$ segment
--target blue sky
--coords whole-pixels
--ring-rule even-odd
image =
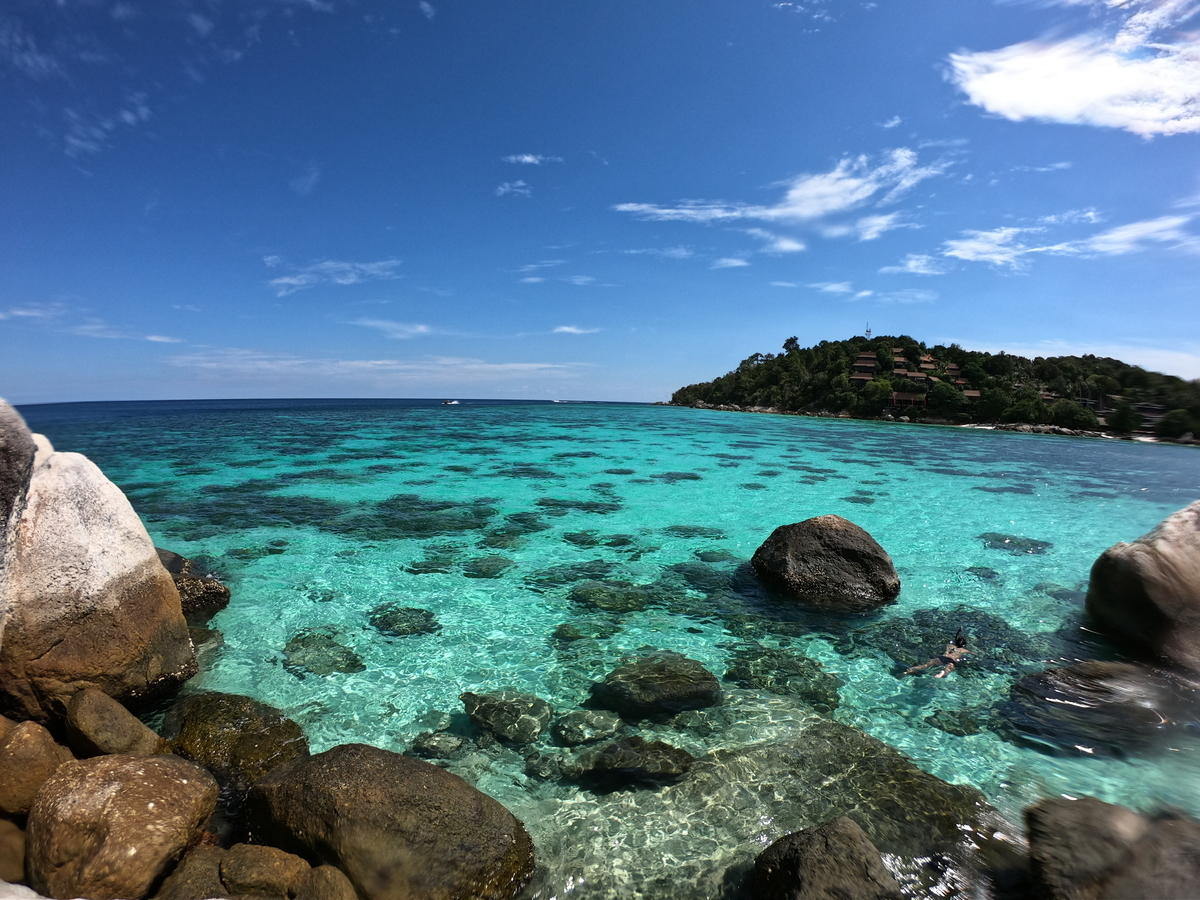
[[[873,331],[1030,355],[1096,352],[1189,378],[1200,378],[1200,3],[1195,0],[876,0],[422,0],[9,0],[0,11],[0,175],[3,187],[0,281],[0,393],[15,402],[265,396],[494,397],[657,400],[796,336],[803,345]]]

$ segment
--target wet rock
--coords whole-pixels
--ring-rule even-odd
[[[462,554],[462,548],[448,545],[437,544],[427,546],[425,558],[414,562],[405,569],[408,573],[417,575],[428,574],[446,574],[457,564]]]
[[[525,582],[530,589],[539,592],[588,580],[602,580],[616,567],[614,563],[601,559],[595,559],[584,562],[552,567],[545,569],[526,577]]]
[[[609,673],[603,682],[591,684],[592,701],[598,707],[615,711],[625,718],[635,720],[662,714],[670,715],[686,710],[718,705],[723,697],[719,682],[700,662],[669,651],[657,651],[625,663]]]
[[[1026,809],[1025,813],[1035,885],[1046,900],[1122,900],[1126,898],[1191,898],[1196,896],[1196,887],[1200,882],[1200,821],[1169,812],[1152,818],[1088,796],[1073,800],[1058,798],[1046,799]]]
[[[308,742],[300,726],[277,709],[246,696],[214,692],[188,696],[177,702],[168,712],[164,722],[164,734],[169,737],[172,751],[204,766],[215,775],[220,783],[243,791],[264,775],[291,761],[308,756]]]
[[[824,611],[858,613],[869,612],[894,601],[900,590],[900,580],[889,556],[865,530],[839,516],[825,515],[777,528],[756,551],[751,561],[754,571],[765,582],[781,590],[791,599],[807,607]]]
[[[247,844],[234,844],[220,861],[220,879],[230,896],[251,895],[285,898],[294,896],[312,868],[304,859],[273,847]]]
[[[739,646],[732,655],[730,667],[725,674],[725,679],[747,688],[753,688],[779,694],[795,696],[822,714],[831,715],[839,706],[838,691],[842,684],[840,679],[824,670],[820,663],[802,655],[757,644]]]
[[[134,756],[147,756],[165,752],[165,741],[114,699],[95,689],[85,688],[74,695],[67,704],[66,729],[69,744],[76,755],[80,757],[115,754]]]
[[[894,900],[901,898],[899,885],[884,865],[879,852],[859,826],[850,818],[840,817],[823,824],[787,835],[774,842],[755,859],[753,876],[755,896],[759,900]]]
[[[171,551],[155,547],[158,558],[171,576],[179,593],[183,612],[190,625],[204,625],[218,612],[227,606],[231,597],[229,588],[211,575],[198,570],[193,561]]]
[[[672,575],[677,577],[690,589],[711,595],[729,589],[731,579],[728,573],[701,562],[684,562],[670,565],[666,571]]]
[[[418,539],[485,529],[498,510],[483,499],[466,503],[423,498],[415,494],[399,494],[377,504],[374,512],[360,527],[380,539]]]
[[[308,674],[327,676],[334,673],[351,673],[364,671],[366,666],[358,654],[338,641],[336,629],[329,626],[320,626],[298,632],[284,647],[284,669],[302,679]]]
[[[982,730],[988,718],[986,711],[982,713],[971,710],[939,710],[925,718],[926,723],[947,733],[957,736],[965,736],[977,734]]]
[[[0,819],[0,882],[6,882],[10,884],[22,882],[25,876],[24,862],[25,856],[25,832],[17,825],[8,819]]]
[[[524,771],[527,776],[544,781],[557,781],[563,778],[563,766],[569,763],[568,759],[560,752],[548,752],[539,750],[528,755],[525,759]]]
[[[1200,500],[1166,518],[1151,531],[1131,543],[1120,543],[1106,550],[1093,564],[1086,600],[1086,609],[1092,620],[1104,631],[1130,644],[1147,657],[1200,672]]]
[[[567,746],[576,746],[612,737],[618,731],[622,724],[620,716],[614,713],[602,710],[575,710],[555,720],[551,727],[551,734],[558,743]]]
[[[0,741],[0,813],[11,816],[23,816],[28,812],[40,787],[64,764],[74,758],[68,749],[56,743],[50,733],[36,722],[21,722],[8,729]]]
[[[620,631],[620,626],[613,622],[584,620],[576,622],[560,623],[552,633],[552,638],[556,641],[568,643],[580,640],[601,640],[609,638]]]
[[[297,890],[293,900],[359,900],[350,880],[336,866],[324,865],[312,868]]]
[[[1049,669],[1023,678],[1010,689],[1008,700],[996,704],[998,734],[1007,739],[1051,754],[1125,757],[1143,756],[1162,748],[1167,737],[1176,729],[1200,722],[1200,706],[1194,696],[1194,686],[1186,685],[1168,673],[1128,663],[1089,661],[1070,667]]]
[[[622,503],[613,501],[577,500],[543,497],[535,501],[536,505],[544,509],[548,515],[561,516],[567,515],[571,511],[576,511],[602,515],[615,513],[622,509]]]
[[[430,759],[448,759],[454,756],[465,744],[465,739],[457,735],[444,732],[422,732],[414,738],[412,746],[412,753],[418,757]]]
[[[476,726],[506,741],[518,744],[530,743],[538,738],[551,719],[553,711],[549,704],[536,696],[510,689],[505,689],[494,693],[482,694],[467,692],[460,695],[468,715]]]
[[[466,560],[463,565],[463,573],[465,577],[481,579],[493,579],[502,577],[505,571],[514,565],[513,561],[505,557],[497,555],[488,555],[490,556],[477,557]]]
[[[1019,555],[1038,555],[1043,554],[1052,547],[1052,543],[1035,539],[992,532],[988,532],[978,535],[988,549],[1000,550]]]
[[[384,635],[391,636],[405,636],[436,633],[441,630],[441,625],[431,611],[419,608],[407,607],[395,602],[383,604],[374,608],[369,617],[370,624]]]
[[[374,747],[351,743],[292,763],[268,775],[253,786],[247,802],[247,827],[255,842],[265,843],[341,869],[349,878],[362,900],[387,900],[398,897],[443,897],[449,900],[509,900],[518,896],[533,876],[533,845],[522,824],[496,801],[437,766]]]
[[[690,753],[660,741],[648,741],[637,735],[617,739],[585,751],[562,768],[564,777],[583,782],[595,789],[605,792],[646,784],[659,785],[677,781],[689,771],[695,759]]]
[[[218,788],[212,777],[197,765],[172,756],[132,757],[113,755],[66,763],[42,786],[30,812],[27,833],[27,867],[30,886],[49,897],[122,898],[136,900],[148,896],[154,885],[168,872],[215,808]]]
[[[160,887],[153,900],[208,900],[229,896],[220,878],[220,863],[228,853],[226,849],[210,846],[198,846],[188,851]]]
[[[0,711],[45,724],[62,719],[69,696],[85,685],[122,699],[141,699],[175,688],[196,672],[196,663],[175,584],[158,559],[148,533],[124,494],[81,454],[51,452],[31,475],[20,518],[9,523],[5,544],[13,549],[4,567],[9,611],[0,650]]]
[[[569,599],[582,605],[610,612],[625,612],[640,611],[661,599],[652,586],[635,584],[622,580],[590,580],[575,584],[569,594]]]
[[[732,562],[738,559],[733,553],[723,549],[714,549],[710,550],[705,550],[695,551],[694,555],[702,562],[711,563]]]
[[[663,532],[672,536],[683,538],[695,538],[702,537],[712,539],[725,539],[725,533],[719,529],[705,526],[689,525],[675,525],[664,528]]]
[[[199,669],[204,669],[210,666],[218,653],[224,645],[224,636],[219,630],[203,627],[190,626],[188,630],[189,636],[195,650]]]
[[[1000,575],[996,570],[986,567],[979,567],[968,567],[965,572],[983,581],[988,582],[996,581],[1000,579]]]

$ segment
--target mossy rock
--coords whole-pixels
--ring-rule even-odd
[[[399,602],[389,602],[375,607],[369,617],[370,624],[384,635],[396,637],[435,633],[441,630],[441,626],[434,614],[426,609],[402,606]]]

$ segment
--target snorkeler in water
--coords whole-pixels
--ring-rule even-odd
[[[901,675],[913,675],[936,666],[942,666],[941,671],[936,674],[934,678],[943,678],[955,669],[957,663],[970,652],[967,648],[967,641],[960,628],[952,641],[948,642],[942,655],[923,664],[912,667],[904,671]]]

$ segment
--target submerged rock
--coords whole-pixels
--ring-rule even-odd
[[[335,673],[351,673],[364,671],[366,667],[360,656],[354,651],[337,641],[337,630],[329,626],[319,626],[301,631],[290,639],[284,649],[284,669],[302,679],[308,674],[325,676]]]
[[[204,625],[219,611],[227,606],[231,596],[229,588],[211,575],[198,571],[191,560],[171,551],[156,547],[158,558],[171,576],[180,595],[182,610],[190,625]]]
[[[1172,812],[1152,817],[1089,797],[1075,799],[1049,798],[1026,809],[1025,816],[1037,894],[1050,900],[1118,900],[1122,898],[1174,898],[1178,900],[1194,897],[1200,881],[1200,822]]]
[[[494,693],[480,694],[465,692],[460,697],[464,704],[467,714],[477,726],[504,740],[518,744],[530,743],[538,738],[549,722],[554,712],[547,702],[533,695],[510,689],[505,689]]]
[[[1200,672],[1200,500],[1166,518],[1151,531],[1131,543],[1119,543],[1105,551],[1093,564],[1086,600],[1086,609],[1093,621],[1104,631],[1132,645],[1150,658]]]
[[[1129,663],[1089,661],[1071,667],[1050,669],[1025,677],[1010,689],[1009,699],[996,704],[1000,736],[1051,754],[1126,757],[1144,755],[1164,746],[1166,737],[1177,728],[1200,722],[1200,707],[1193,685],[1185,685],[1169,674]]]
[[[463,737],[445,732],[422,732],[415,737],[412,744],[412,753],[418,757],[430,759],[449,759],[461,749],[466,742]]]
[[[493,579],[502,577],[505,571],[514,565],[513,561],[500,555],[488,555],[490,556],[477,557],[466,560],[463,565],[463,573],[465,577],[481,579]]]
[[[894,900],[901,898],[899,885],[884,865],[878,850],[858,825],[850,818],[840,817],[823,824],[786,835],[773,843],[755,859],[753,878],[756,900]]]
[[[647,741],[642,737],[634,735],[611,741],[583,752],[574,760],[561,766],[564,777],[583,782],[599,791],[606,792],[643,784],[659,785],[676,781],[686,775],[694,761],[694,757],[686,751],[660,741]]]
[[[1035,539],[992,532],[987,532],[978,536],[984,543],[985,547],[1017,554],[1039,555],[1044,553],[1054,545],[1052,543]]]
[[[557,742],[566,746],[576,746],[605,739],[614,736],[622,725],[622,719],[615,713],[603,710],[575,710],[555,720],[551,727],[551,733]]]
[[[575,584],[569,594],[569,599],[579,604],[610,612],[627,612],[640,611],[660,600],[659,592],[649,585],[640,585],[622,580],[589,580]]]
[[[373,609],[369,617],[370,624],[384,635],[391,636],[407,636],[421,634],[432,634],[441,630],[441,626],[436,617],[431,611],[419,608],[407,607],[395,602],[380,604]]]
[[[435,897],[450,900],[514,900],[531,880],[534,869],[533,845],[523,825],[497,801],[435,765],[367,745],[349,743],[278,769],[255,784],[247,800],[247,828],[254,842],[270,844],[313,861],[335,865],[347,874],[362,900],[391,900],[401,897]]]
[[[839,706],[838,691],[842,684],[840,679],[824,670],[820,663],[802,655],[757,644],[738,646],[733,655],[724,678],[743,687],[768,691],[772,693],[795,696],[822,714],[831,715]]]
[[[781,590],[789,598],[809,608],[832,612],[865,613],[894,602],[900,591],[900,580],[888,554],[865,530],[837,515],[825,515],[777,528],[756,551],[751,561],[754,571],[765,582]]]
[[[686,710],[702,708],[719,704],[723,698],[719,682],[700,662],[670,651],[657,651],[625,663],[609,673],[603,682],[591,684],[592,702],[597,706],[615,711],[625,718],[635,720],[662,714],[673,714]]]

